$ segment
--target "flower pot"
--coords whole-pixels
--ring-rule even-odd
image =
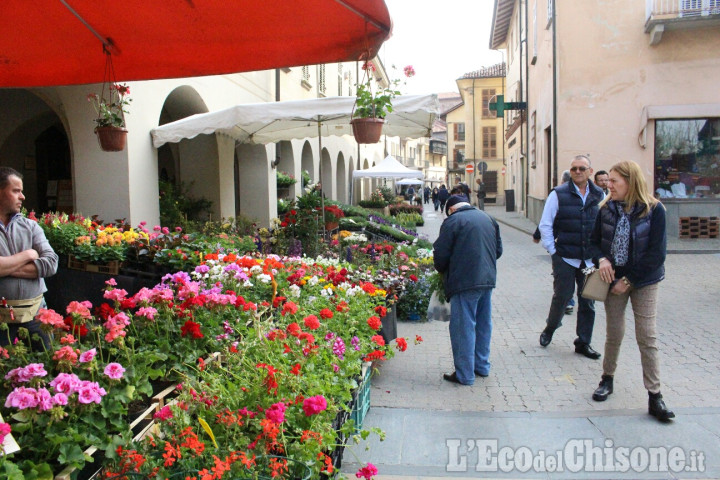
[[[128,132],[126,128],[111,126],[106,126],[100,127],[101,126],[95,128],[95,132],[97,136],[101,149],[105,151],[115,152],[124,150],[126,144],[127,134]]]
[[[353,133],[357,143],[364,144],[370,144],[379,142],[382,132],[382,128],[384,124],[384,119],[376,118],[354,118],[351,122]]]

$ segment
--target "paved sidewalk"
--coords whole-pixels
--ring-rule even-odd
[[[493,295],[493,334],[490,377],[478,379],[473,387],[462,387],[442,381],[442,373],[452,372],[452,357],[446,322],[400,323],[398,334],[411,339],[420,334],[425,341],[379,366],[372,379],[371,408],[363,426],[384,428],[388,438],[380,444],[376,437],[346,452],[342,471],[353,477],[362,462],[372,462],[381,470],[378,479],[443,478],[720,478],[720,338],[718,328],[720,254],[676,254],[667,256],[667,278],[661,285],[658,315],[659,345],[662,363],[663,395],[678,417],[674,423],[663,425],[647,415],[647,395],[643,387],[639,355],[630,318],[617,372],[615,393],[604,403],[593,402],[590,397],[600,378],[602,363],[584,358],[573,351],[575,316],[566,316],[551,345],[544,349],[537,344],[552,294],[551,266],[547,253],[529,237],[536,225],[516,214],[503,212],[501,207],[489,207],[488,212],[499,220],[505,251],[498,263],[498,286]],[[497,442],[498,448],[511,447],[512,452],[553,453],[574,446],[573,439],[601,448],[676,447],[699,467],[699,456],[702,452],[705,472],[665,471],[593,472],[587,470],[554,472],[514,469],[506,473],[499,471],[478,472],[478,444]],[[424,215],[427,224],[421,230],[432,242],[444,217],[429,208]],[[603,351],[605,320],[603,306],[598,303],[593,346]],[[612,450],[610,454],[622,456],[622,450]]]

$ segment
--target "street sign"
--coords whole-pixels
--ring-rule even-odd
[[[468,174],[472,174],[474,171],[474,165],[472,164],[467,164],[465,168],[466,173]]]
[[[488,109],[496,112],[496,117],[501,118],[503,115],[505,110],[527,110],[527,102],[504,102],[504,95],[496,95],[496,101],[488,103]]]
[[[506,173],[506,168],[504,167],[502,167],[501,171],[502,175],[505,175]]]

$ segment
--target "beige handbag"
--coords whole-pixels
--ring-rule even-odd
[[[603,281],[600,275],[600,271],[597,269],[592,269],[590,273],[586,273],[585,280],[581,295],[584,299],[599,301],[605,301],[610,288],[610,284]]]

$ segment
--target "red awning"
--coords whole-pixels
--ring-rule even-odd
[[[294,66],[359,60],[376,54],[380,46],[391,34],[391,21],[384,0],[126,0],[115,2],[104,0],[56,0],[37,3],[24,0],[1,0],[0,5],[0,87],[23,87],[102,83],[105,65],[102,38],[111,50],[116,79],[124,81],[216,75]]]

